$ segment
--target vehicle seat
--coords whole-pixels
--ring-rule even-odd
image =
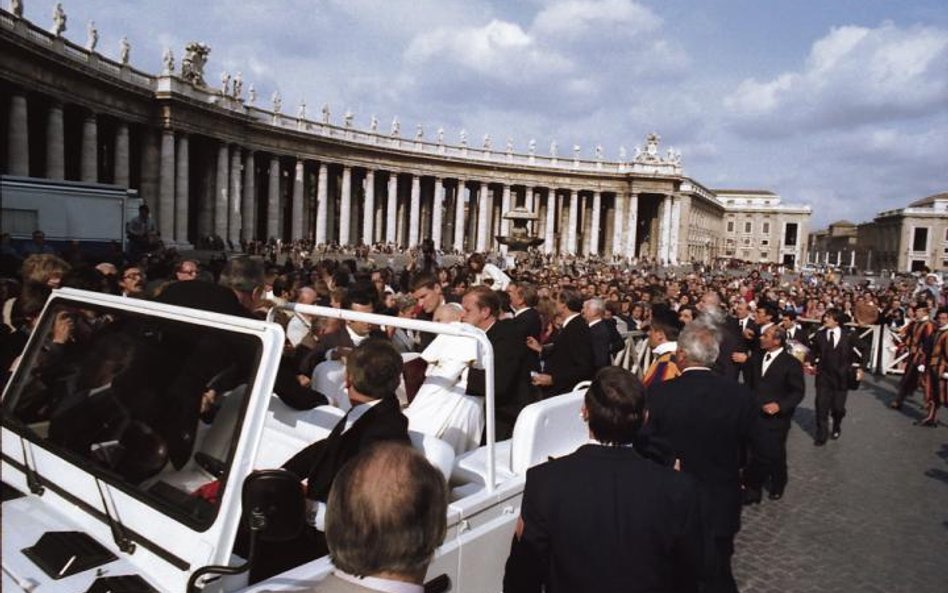
[[[450,479],[455,457],[453,448],[447,443],[436,437],[415,431],[409,431],[409,437],[414,448],[423,453],[428,461],[442,473],[446,480]]]

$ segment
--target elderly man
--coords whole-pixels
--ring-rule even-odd
[[[603,320],[605,308],[604,302],[598,298],[591,298],[584,302],[582,316],[589,326],[594,358],[594,365],[597,370],[612,364],[612,357],[624,347],[624,343],[614,324]]]
[[[175,279],[178,281],[191,281],[197,278],[199,271],[199,266],[197,261],[189,259],[179,261],[175,268]]]
[[[447,489],[441,474],[419,453],[408,446],[383,442],[361,453],[344,466],[337,476],[327,504],[326,527],[326,540],[335,571],[313,590],[324,593],[349,593],[387,591],[422,593],[425,575],[436,550],[446,535]]]
[[[145,285],[145,274],[141,268],[133,265],[123,268],[118,284],[122,297],[140,298],[144,297]]]
[[[749,443],[753,418],[756,408],[752,393],[737,382],[710,372],[719,354],[716,330],[696,320],[679,335],[677,346],[677,365],[683,372],[677,379],[659,384],[649,391],[648,420],[645,429],[646,437],[669,444],[680,471],[696,478],[702,500],[702,509],[707,512],[705,523],[713,542],[713,568],[707,579],[703,591],[736,593],[737,589],[731,569],[734,536],[739,531],[742,502],[740,475],[742,453]]]
[[[585,395],[582,415],[588,424],[591,442],[569,455],[528,469],[521,511],[505,572],[503,590],[507,593],[610,592],[695,591],[703,556],[699,493],[693,478],[644,458],[635,446],[645,415],[643,386],[633,374],[619,366],[601,369]]]

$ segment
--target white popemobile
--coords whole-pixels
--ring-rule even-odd
[[[308,517],[298,483],[273,470],[306,445],[327,436],[342,414],[328,405],[305,411],[292,410],[272,393],[284,342],[283,329],[276,323],[62,288],[51,295],[17,369],[3,393],[2,452],[2,590],[47,592],[196,591],[220,592],[297,590],[313,586],[333,569],[327,556],[248,587],[247,570],[255,540],[281,538]],[[303,313],[467,337],[478,343],[479,362],[486,370],[487,445],[456,457],[450,446],[436,438],[412,433],[412,442],[449,479],[448,534],[429,569],[427,591],[499,591],[528,467],[573,451],[588,438],[579,413],[583,389],[529,405],[521,412],[511,440],[494,443],[493,352],[483,331],[461,324],[440,324],[312,306],[289,306]],[[181,395],[209,385],[220,390],[215,416],[198,421],[199,430],[181,433],[194,444],[183,449],[167,445],[167,426],[194,426],[194,415],[207,412],[185,404],[201,398]],[[73,342],[64,349],[51,344],[57,326],[67,319],[73,325]],[[247,522],[249,560],[233,552],[243,515]]]

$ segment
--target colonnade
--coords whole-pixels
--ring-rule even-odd
[[[391,167],[383,158],[377,166],[348,162],[344,158],[279,154],[176,129],[168,116],[160,128],[114,120],[103,138],[96,112],[70,107],[70,127],[80,129],[78,166],[67,167],[64,105],[44,98],[32,104],[25,93],[14,92],[9,99],[7,173],[64,180],[70,168],[78,181],[111,183],[136,189],[150,206],[163,241],[182,245],[213,234],[235,246],[243,241],[274,237],[289,240],[312,239],[315,243],[366,244],[383,242],[411,248],[429,237],[440,250],[487,251],[500,249],[496,236],[509,234],[511,227],[503,214],[518,206],[537,215],[530,230],[545,241],[540,249],[552,254],[648,256],[676,263],[682,196],[585,188],[577,181],[567,179],[561,184],[550,184],[539,174],[532,183],[517,171],[491,171],[488,179],[460,163],[455,171],[428,172],[423,162]],[[45,144],[43,171],[30,166],[31,141]],[[657,205],[657,221],[640,221],[642,200]],[[43,138],[30,138],[31,120],[45,118]],[[110,156],[107,169],[98,159],[101,153]],[[45,113],[29,113],[31,107]]]

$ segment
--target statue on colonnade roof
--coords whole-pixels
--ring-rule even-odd
[[[127,36],[123,36],[120,41],[120,62],[123,66],[127,66],[129,64],[130,56],[130,44]]]
[[[370,131],[374,133],[377,132],[378,128],[378,118],[373,114],[370,119]]]
[[[185,54],[182,60],[181,67],[181,75],[183,79],[196,86],[207,86],[204,77],[204,68],[211,50],[209,46],[201,42],[191,42],[185,46]]]
[[[53,25],[50,31],[57,37],[61,37],[66,30],[67,26],[67,18],[62,3],[60,2],[55,5],[53,13]]]
[[[330,106],[328,102],[323,104],[322,109],[321,107],[322,123],[327,126],[330,122],[331,113]]]
[[[22,18],[23,14],[23,4],[22,0],[10,0],[10,12],[17,18]]]
[[[174,60],[173,53],[171,48],[166,48],[163,53],[162,58],[163,68],[162,75],[170,75],[174,73]]]
[[[233,98],[238,100],[242,99],[243,87],[243,83],[242,72],[238,71],[234,78],[232,82],[232,94]]]
[[[99,35],[94,21],[90,20],[87,26],[87,40],[86,49],[90,52],[94,52],[98,43]]]
[[[248,89],[248,98],[247,105],[252,106],[255,104],[257,95],[256,90],[252,82]]]
[[[343,120],[344,122],[344,127],[349,128],[353,127],[353,123],[354,115],[350,108],[345,111]]]

